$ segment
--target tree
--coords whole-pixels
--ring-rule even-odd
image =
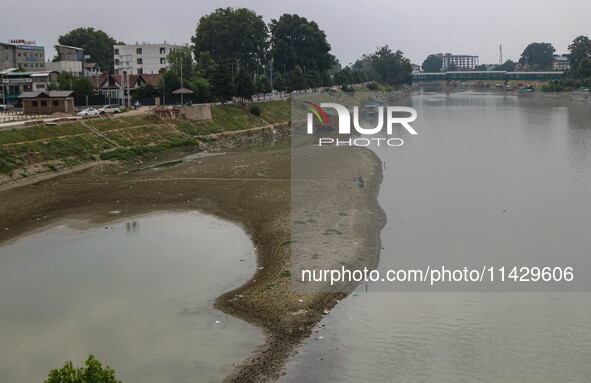
[[[371,70],[374,74],[376,80],[384,84],[395,86],[412,83],[411,82],[412,65],[409,59],[404,57],[402,52],[399,50],[393,53],[387,45],[380,48],[371,56]]]
[[[175,70],[180,76],[182,73],[183,80],[191,80],[195,75],[195,65],[192,54],[192,50],[188,45],[182,48],[177,50],[171,50],[167,57],[167,60],[170,66],[169,70]],[[182,71],[181,68],[181,62],[182,64]]]
[[[510,72],[514,71],[514,68],[516,63],[509,59],[504,62],[503,64],[495,66],[494,69],[496,71],[505,71]]]
[[[227,100],[233,96],[234,92],[234,86],[230,69],[225,65],[219,65],[216,70],[212,77],[211,84],[211,92],[214,97],[219,101],[223,102]]]
[[[153,96],[154,94],[154,87],[149,83],[145,83],[141,85],[135,90],[135,98],[140,99],[149,98]]]
[[[447,71],[457,71],[458,69],[455,63],[454,62],[450,62],[447,68]]]
[[[312,71],[316,71],[321,72],[329,70],[335,61],[334,55],[330,54],[331,47],[327,40],[325,32],[320,29],[316,22],[307,20],[307,19],[296,14],[284,14],[277,20],[273,19],[269,25],[269,29],[271,34],[271,54],[273,58],[275,67],[284,69],[284,71],[293,71],[297,65],[301,68],[305,68],[305,72]]]
[[[569,65],[572,70],[577,71],[579,64],[583,59],[591,57],[591,40],[586,36],[581,35],[574,39],[572,43],[568,47],[570,53],[569,58]]]
[[[197,76],[211,81],[216,71],[218,66],[216,62],[211,58],[211,54],[208,50],[204,52],[200,52],[196,66],[196,72]]]
[[[255,83],[255,87],[256,93],[264,93],[262,94],[270,93],[272,90],[271,84],[269,78],[263,75],[257,78]]]
[[[205,101],[209,99],[210,95],[211,87],[208,81],[204,78],[196,77],[188,83],[188,88],[194,92],[194,97],[198,98],[201,101]]]
[[[180,77],[176,71],[172,70],[167,70],[162,76],[159,81],[158,86],[161,94],[166,97],[170,97],[173,91],[179,89],[181,85]]]
[[[94,93],[94,88],[89,78],[87,77],[76,77],[78,78],[74,78],[73,84],[73,88],[72,88],[76,94],[81,95],[90,95]]]
[[[421,66],[424,72],[440,72],[443,64],[443,62],[442,58],[435,55],[431,54],[423,61],[422,66]]]
[[[238,71],[235,80],[235,94],[243,100],[246,99],[251,99],[255,91],[255,86],[252,77],[244,67]]]
[[[527,46],[524,50],[519,61],[520,64],[533,66],[537,65],[541,68],[546,69],[551,69],[553,65],[553,55],[556,49],[549,43],[540,42],[542,43],[532,43]]]
[[[194,45],[194,57],[200,57],[201,52],[210,52],[211,58],[219,63],[223,60],[228,61],[240,68],[247,68],[252,74],[260,65],[266,61],[266,55],[268,44],[268,29],[261,16],[252,11],[245,8],[235,9],[229,8],[220,8],[208,15],[201,17],[197,26],[195,35],[190,39]]]
[[[66,45],[83,48],[86,55],[90,55],[91,59],[95,62],[105,71],[113,74],[113,45],[117,44],[122,45],[122,42],[117,43],[115,39],[114,39],[102,30],[95,30],[91,27],[87,28],[77,28],[58,38],[58,43],[61,45]],[[59,61],[59,57],[56,59]]]
[[[115,371],[108,366],[107,365],[104,369],[101,364],[93,355],[90,355],[85,363],[86,368],[74,368],[71,361],[65,363],[65,365],[59,370],[55,369],[51,370],[45,383],[122,383],[115,376]]]
[[[586,78],[591,77],[591,58],[587,57],[582,59],[579,63],[577,67],[577,73],[579,77],[580,78]]]
[[[89,95],[94,93],[94,88],[91,81],[86,77],[74,77],[71,73],[67,72],[62,72],[59,77],[59,82],[57,85],[60,90],[72,90],[76,93],[80,95]]]
[[[482,64],[478,65],[474,67],[474,71],[486,71],[487,69],[487,65],[485,64]]]

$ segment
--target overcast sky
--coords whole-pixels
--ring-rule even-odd
[[[480,63],[497,63],[499,59],[499,45],[503,44],[503,60],[509,59],[517,60],[525,47],[532,42],[551,42],[559,53],[566,53],[569,43],[580,34],[591,36],[591,0],[548,1],[544,0],[444,1],[440,0],[402,1],[359,1],[345,0],[337,1],[303,0],[294,1],[260,0],[243,1],[149,0],[138,1],[114,0],[89,1],[71,0],[33,1],[25,2],[2,0],[0,21],[0,41],[6,42],[12,39],[34,40],[46,47],[46,58],[50,59],[55,53],[53,48],[59,36],[78,27],[92,27],[103,30],[116,39],[131,44],[138,42],[155,42],[189,43],[200,17],[220,7],[245,7],[253,10],[268,22],[284,13],[295,13],[317,22],[326,33],[334,54],[344,66],[353,62],[364,53],[374,51],[377,46],[388,45],[394,50],[399,49],[415,63],[420,64],[430,53],[447,52],[480,56]]]

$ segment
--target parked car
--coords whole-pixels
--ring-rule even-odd
[[[84,109],[78,113],[78,116],[92,116],[99,115],[99,111],[94,108],[86,108]]]
[[[14,108],[14,106],[12,105],[0,104],[0,111],[6,111],[8,109]]]
[[[98,112],[101,114],[111,113],[114,114],[122,112],[119,106],[120,105],[113,104],[109,104],[111,105],[106,105],[98,109]]]

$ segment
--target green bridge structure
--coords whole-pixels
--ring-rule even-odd
[[[518,72],[496,71],[451,71],[451,72],[421,73],[412,73],[412,79],[413,83],[430,82],[445,82],[458,81],[462,82],[471,81],[496,81],[500,82],[517,81],[548,81],[561,79],[564,75],[564,71],[530,72]]]

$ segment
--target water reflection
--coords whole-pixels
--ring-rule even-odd
[[[0,382],[42,382],[51,368],[60,368],[67,359],[81,366],[91,352],[104,364],[114,368],[119,379],[125,382],[203,382],[220,381],[232,370],[232,363],[239,361],[248,354],[263,340],[259,331],[252,326],[212,309],[212,301],[215,296],[238,286],[248,279],[256,269],[252,243],[238,226],[211,217],[192,213],[147,217],[79,234],[65,226],[52,229],[49,233],[25,239],[11,246],[0,249]]]
[[[130,222],[126,222],[126,231],[128,235],[133,234],[137,235],[138,233],[139,235],[139,222],[134,220],[135,221]]]

